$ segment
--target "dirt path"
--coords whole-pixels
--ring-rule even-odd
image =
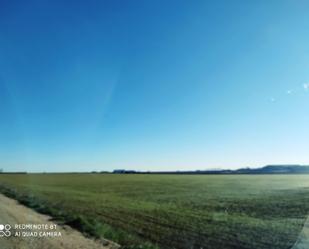
[[[85,237],[79,232],[67,226],[60,226],[50,221],[50,217],[38,213],[20,204],[16,201],[6,197],[0,194],[0,249],[116,249],[120,247],[116,244],[109,241],[96,241]],[[16,228],[14,224],[44,224],[44,229],[32,229]],[[10,230],[12,236],[6,237],[3,233],[5,229],[3,225],[8,224],[12,227]],[[32,234],[32,237],[27,236],[31,232],[37,232],[37,236]],[[50,234],[55,234],[52,238]],[[49,234],[44,233],[42,232],[49,232]],[[16,232],[20,232],[19,236]],[[51,229],[52,227],[56,229]]]
[[[308,249],[309,247],[309,218],[306,219],[308,220],[306,220],[302,230],[296,242],[292,248],[290,249]]]

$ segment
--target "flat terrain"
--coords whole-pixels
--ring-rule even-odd
[[[56,230],[53,230],[61,233],[61,236],[57,237],[46,237],[42,238],[32,237],[0,237],[0,248],[7,249],[73,249],[111,249],[116,248],[111,244],[107,246],[103,246],[99,241],[94,241],[90,239],[86,238],[80,233],[74,230],[69,227],[64,227],[58,226]],[[32,210],[19,204],[14,200],[8,198],[0,194],[0,220],[2,224],[49,224],[47,225],[53,224],[48,216],[39,214]],[[34,230],[23,230],[29,232]],[[14,234],[13,229],[11,229],[12,234]]]
[[[126,248],[137,248],[136,245],[142,245],[142,248],[154,248],[156,245],[161,248],[176,249],[202,248],[239,249],[289,249],[295,244],[302,230],[309,211],[309,175],[124,175],[102,174],[43,174],[9,175],[1,174],[0,179],[0,185],[15,189],[12,195],[38,210],[47,211],[43,208],[48,206],[53,214],[57,217],[69,220],[67,214],[74,215],[79,218],[70,222],[74,226],[79,226],[82,231],[98,236],[102,236],[118,242]],[[8,191],[2,188],[3,192]]]

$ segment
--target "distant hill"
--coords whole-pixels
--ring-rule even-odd
[[[268,165],[261,168],[253,169],[248,168],[244,168],[233,171],[233,173],[244,174],[292,174],[309,173],[309,165]]]

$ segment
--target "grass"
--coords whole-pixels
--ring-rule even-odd
[[[40,174],[10,175],[0,174],[0,183],[2,192],[43,213],[50,214],[57,219],[77,228],[86,234],[96,237],[105,237],[121,244],[125,248],[135,249],[139,248],[186,249],[216,248],[225,249],[287,249],[291,247],[297,238],[309,211],[309,175],[123,175],[101,174]]]

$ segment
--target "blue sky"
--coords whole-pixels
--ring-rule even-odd
[[[0,165],[4,170],[51,171],[73,171],[110,170],[117,168],[144,170],[162,170],[255,167],[270,164],[290,163],[309,164],[308,150],[309,146],[309,32],[309,1],[236,1],[93,1],[44,1],[7,1],[0,2]]]

